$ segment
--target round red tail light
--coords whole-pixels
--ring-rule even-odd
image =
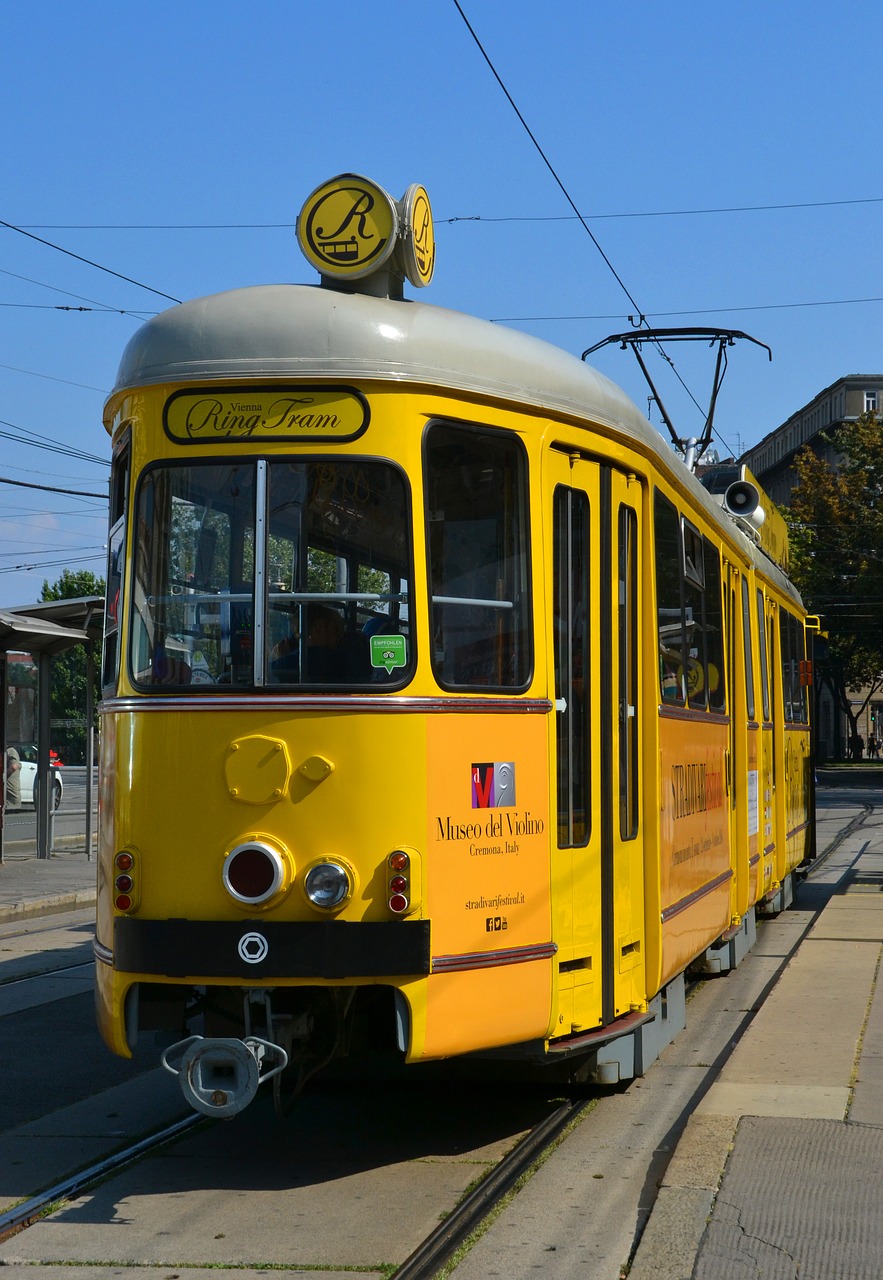
[[[404,894],[396,893],[391,896],[389,900],[389,908],[394,912],[400,914],[406,911],[409,905],[408,899]]]
[[[255,905],[266,901],[274,896],[285,882],[285,868],[280,854],[269,846],[256,841],[242,844],[231,851],[224,863],[223,880],[227,891],[240,903]]]

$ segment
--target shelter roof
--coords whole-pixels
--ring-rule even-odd
[[[33,605],[12,606],[0,611],[0,652],[19,651],[54,654],[60,653],[76,645],[101,638],[104,618],[104,598],[99,596],[41,602]]]

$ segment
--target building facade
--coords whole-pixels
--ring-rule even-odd
[[[852,374],[844,376],[819,393],[816,397],[744,454],[741,460],[756,476],[767,494],[780,506],[788,506],[796,480],[793,462],[795,453],[809,443],[815,452],[836,466],[836,452],[822,436],[841,424],[854,421],[865,412],[883,412],[883,375]]]
[[[807,444],[835,469],[838,461],[836,449],[825,435],[842,424],[853,422],[863,414],[870,412],[883,416],[883,375],[851,374],[838,379],[743,455],[741,462],[748,466],[771,499],[779,506],[789,506],[792,492],[798,482],[793,462],[796,452]],[[826,691],[817,699],[815,732],[818,760],[844,758],[852,753],[847,720]],[[869,738],[883,738],[883,701],[883,697],[868,704],[858,723],[865,757]],[[852,702],[856,710],[867,700],[867,690],[855,690]]]

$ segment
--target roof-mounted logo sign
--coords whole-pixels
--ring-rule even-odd
[[[394,203],[382,188],[356,174],[343,174],[316,189],[305,202],[297,223],[297,235],[304,255],[322,274],[358,278],[377,270],[386,262],[395,248],[398,230],[398,214]]]
[[[297,221],[297,237],[304,255],[324,276],[342,279],[360,279],[381,270],[395,254],[395,269],[417,287],[427,285],[432,278],[435,258],[435,242],[430,204],[425,189],[414,183],[400,202],[395,202],[380,186],[357,174],[342,174],[321,185],[306,200]]]
[[[435,242],[432,215],[428,195],[420,184],[411,184],[402,201],[402,225],[401,244],[403,264],[407,279],[416,287],[428,285],[432,278],[435,262]]]

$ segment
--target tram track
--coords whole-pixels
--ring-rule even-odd
[[[519,1181],[544,1154],[557,1144],[593,1105],[592,1101],[572,1099],[565,1102],[529,1132],[456,1207],[445,1219],[412,1253],[392,1275],[391,1280],[433,1280],[441,1268],[485,1221]]]
[[[119,1172],[139,1159],[191,1131],[199,1125],[213,1123],[195,1112],[176,1121],[162,1129],[100,1160],[65,1178],[8,1210],[0,1214],[0,1244],[32,1225],[43,1217],[50,1208],[73,1199],[105,1179]]]
[[[523,1178],[577,1125],[595,1101],[582,1095],[565,1098],[531,1127],[445,1215],[438,1227],[430,1232],[390,1276],[390,1280],[430,1280],[506,1198]],[[195,1113],[171,1123],[57,1181],[0,1214],[0,1245],[21,1234],[50,1216],[66,1209],[72,1202],[169,1145],[198,1131],[222,1128],[220,1122]]]

